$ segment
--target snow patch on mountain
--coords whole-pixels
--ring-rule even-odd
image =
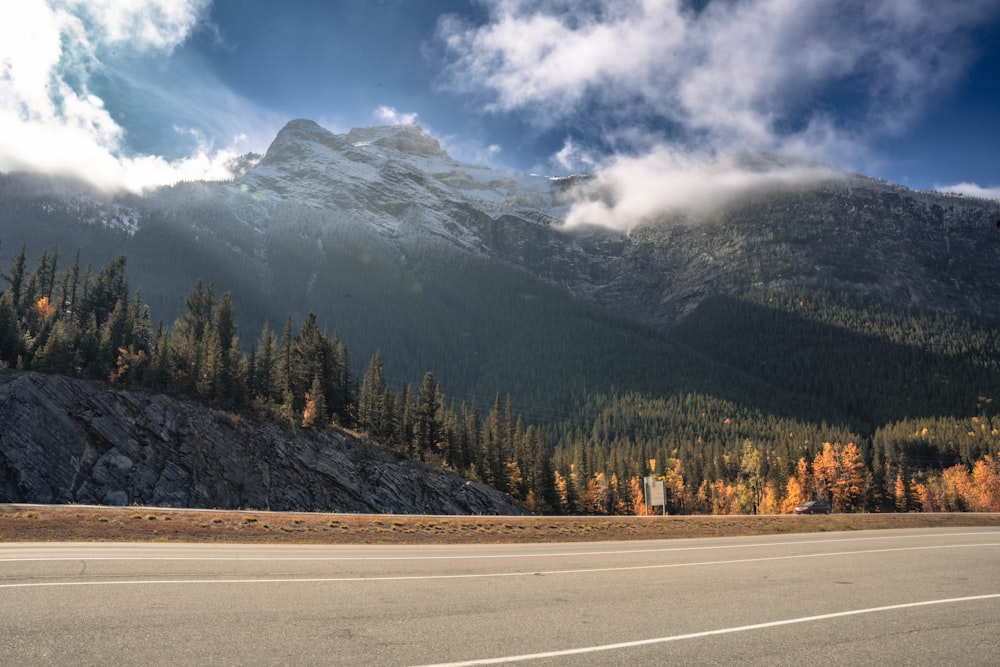
[[[279,133],[261,161],[244,176],[236,180],[231,188],[259,200],[289,200],[341,214],[346,219],[366,223],[390,237],[400,234],[404,225],[414,225],[469,249],[482,247],[482,239],[472,220],[482,213],[494,219],[504,215],[517,215],[533,219],[558,220],[567,210],[550,178],[462,163],[450,157],[436,140],[417,125],[390,126],[353,129],[345,135],[337,135],[306,119],[289,122]]]

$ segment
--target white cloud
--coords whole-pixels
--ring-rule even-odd
[[[183,42],[197,23],[211,0],[143,0],[139,2],[123,2],[119,0],[64,0],[54,5],[63,6],[90,19],[93,23],[98,39],[107,43],[127,43],[136,48],[170,51]]]
[[[842,0],[709,2],[700,13],[681,0],[597,0],[584,4],[563,1],[533,2],[499,0],[490,4],[490,20],[478,27],[447,16],[439,22],[438,35],[450,57],[447,73],[450,88],[487,96],[486,108],[496,111],[520,111],[544,127],[567,121],[581,111],[609,116],[644,116],[674,126],[679,133],[709,140],[713,146],[775,150],[790,142],[804,150],[810,146],[811,129],[821,122],[852,138],[868,134],[890,132],[909,121],[928,99],[962,72],[970,54],[962,35],[996,7],[994,0],[971,0],[957,5],[926,0]],[[833,116],[839,103],[823,96],[827,94],[851,96],[852,117]]]
[[[418,113],[403,113],[391,106],[381,105],[374,110],[374,115],[379,121],[389,125],[411,125],[416,124]]]
[[[229,176],[224,164],[236,154],[233,150],[213,150],[207,142],[201,142],[193,155],[172,161],[156,155],[130,155],[124,144],[124,132],[90,84],[95,74],[107,72],[104,58],[108,52],[171,54],[196,28],[209,0],[146,0],[126,3],[115,0],[21,0],[0,5],[0,171],[31,170],[77,176],[101,187],[137,189],[194,178],[220,178]]]
[[[570,173],[588,172],[593,170],[597,166],[597,162],[593,156],[588,152],[580,148],[571,138],[567,138],[564,142],[563,147],[553,155],[553,161],[564,171]]]
[[[968,33],[998,8],[995,0],[944,3],[931,0],[770,0],[710,1],[700,10],[684,0],[595,0],[591,2],[500,0],[488,3],[488,21],[476,26],[448,16],[439,21],[437,34],[448,55],[446,86],[478,97],[486,111],[517,114],[545,130],[569,124],[592,134],[592,143],[629,157],[590,158],[620,173],[626,171],[645,187],[657,188],[656,174],[639,171],[664,168],[664,153],[683,157],[687,167],[716,184],[728,183],[716,173],[726,154],[743,151],[767,151],[859,170],[874,159],[868,145],[909,128],[933,97],[954,83],[971,61]],[[567,169],[579,165],[580,145],[568,142],[552,161]],[[592,202],[591,217],[606,219],[600,202]],[[677,174],[670,170],[662,189],[669,189]],[[712,196],[691,179],[688,185]],[[623,195],[620,207],[634,199]]]
[[[750,194],[776,190],[787,191],[808,184],[839,178],[839,172],[824,166],[755,154],[732,155],[711,160],[678,152],[664,146],[658,146],[640,157],[618,157],[599,170],[592,180],[576,188],[571,194],[574,202],[564,224],[568,228],[593,225],[626,231],[666,211],[674,212],[695,217],[724,207]]]
[[[964,182],[952,185],[936,185],[935,189],[942,192],[953,193],[982,198],[1000,200],[1000,186],[988,187],[984,187],[974,183],[969,183]]]

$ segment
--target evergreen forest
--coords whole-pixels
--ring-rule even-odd
[[[662,337],[634,324],[622,327],[660,355],[642,385],[614,383],[621,357],[613,347],[596,348],[585,378],[604,376],[612,381],[575,388],[556,405],[534,395],[520,401],[505,390],[481,397],[465,392],[449,398],[432,369],[414,384],[387,376],[381,350],[356,367],[346,344],[312,313],[241,337],[234,295],[199,280],[191,289],[173,324],[155,323],[140,290],[131,291],[123,255],[95,271],[81,264],[79,252],[68,262],[56,248],[44,251],[30,266],[25,246],[8,261],[0,252],[0,366],[87,378],[124,388],[169,393],[237,413],[250,410],[295,429],[342,427],[373,443],[486,482],[538,513],[594,514],[677,513],[779,513],[815,497],[829,500],[835,511],[1000,511],[1000,341],[995,324],[887,306],[855,295],[816,291],[796,293],[757,291],[708,299]],[[536,349],[522,346],[522,373],[546,386],[558,382]],[[644,505],[643,478],[651,476],[665,482],[667,504],[653,508]]]

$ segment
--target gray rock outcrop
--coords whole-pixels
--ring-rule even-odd
[[[524,508],[492,488],[363,443],[337,429],[299,430],[291,435],[277,425],[248,415],[238,415],[161,395],[112,389],[105,385],[58,376],[8,370],[0,372],[0,502],[69,503],[235,509],[240,508],[306,511],[450,514],[525,514]]]

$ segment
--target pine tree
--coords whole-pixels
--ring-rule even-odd
[[[499,393],[497,394],[493,406],[488,414],[483,426],[483,434],[482,439],[484,456],[482,472],[486,483],[503,492],[507,492],[504,453],[504,442],[505,438]]]
[[[214,326],[218,334],[224,352],[228,351],[237,334],[232,296],[231,291],[226,291],[215,305],[213,314]]]
[[[128,287],[125,274],[126,259],[123,255],[107,264],[87,287],[82,306],[82,316],[94,315],[98,329],[102,328],[119,303],[128,303]]]
[[[50,373],[72,374],[72,367],[73,355],[69,338],[66,334],[62,321],[57,321],[52,328],[43,347],[35,354],[32,363],[33,370]]]
[[[411,389],[407,382],[403,387],[396,403],[397,427],[395,442],[399,451],[413,457],[415,453],[414,426],[415,422]]]
[[[238,337],[234,336],[222,354],[223,358],[220,376],[220,395],[223,401],[232,406],[242,406],[246,404],[248,393],[248,364],[247,359],[240,350]]]
[[[281,419],[288,431],[294,432],[297,422],[296,417],[297,413],[294,407],[294,399],[290,389],[286,389],[283,393],[283,398],[280,407],[280,411]]]
[[[169,333],[160,320],[157,330],[151,356],[150,367],[150,372],[147,376],[147,384],[154,389],[166,389],[171,386],[173,376],[171,364],[170,339]]]
[[[16,311],[13,301],[13,294],[10,288],[0,294],[0,368],[15,365],[17,358],[22,355],[24,351],[21,345],[22,339]]]
[[[216,354],[211,363],[220,364],[221,347],[216,330],[214,344],[208,340],[213,329],[214,288],[198,280],[193,290],[186,299],[186,309],[175,323],[171,337],[172,364],[178,389],[183,393],[197,393],[203,396],[214,391],[214,384],[219,368],[205,369],[206,355],[210,348]]]
[[[373,355],[363,378],[358,401],[358,421],[360,429],[369,434],[377,441],[384,442],[389,437],[391,430],[388,411],[388,389],[386,385],[384,374],[384,368],[380,351],[376,351]]]
[[[461,409],[461,431],[459,441],[464,463],[463,468],[467,471],[474,471],[473,477],[484,479],[484,454],[481,437],[481,425],[475,399],[473,399],[468,406],[463,402]]]
[[[548,513],[553,512],[558,508],[559,502],[549,448],[542,430],[532,425],[527,428],[525,436],[526,445],[533,450],[533,464],[531,478],[531,491],[534,495],[537,513]]]
[[[339,396],[337,412],[341,425],[345,427],[353,427],[357,418],[357,387],[351,367],[349,349],[341,343],[335,333],[336,348],[340,350],[339,359],[341,370],[339,388]]]
[[[206,336],[202,342],[200,355],[201,363],[198,370],[195,388],[198,395],[210,402],[216,401],[220,396],[224,354],[218,332],[213,328],[208,330]]]
[[[256,350],[252,381],[249,389],[253,398],[260,398],[267,402],[276,402],[282,395],[278,393],[277,370],[278,342],[274,332],[270,330],[269,323],[265,322],[262,329]]]
[[[416,453],[423,461],[428,453],[438,453],[441,439],[441,425],[438,412],[440,408],[438,387],[431,372],[427,372],[424,376],[418,400],[415,418],[415,437]]]
[[[296,411],[304,409],[304,395],[309,389],[314,376],[318,375],[322,378],[328,362],[329,349],[326,341],[318,326],[315,314],[310,312],[304,320],[298,332],[293,339],[290,351],[289,374],[289,384],[293,394],[296,398]]]
[[[26,254],[26,245],[22,245],[20,252],[14,257],[10,275],[2,277],[7,281],[8,285],[7,291],[10,291],[12,304],[16,311],[19,311],[24,278],[25,274]]]
[[[274,391],[283,406],[287,397],[292,394],[292,378],[293,352],[294,340],[292,330],[292,319],[289,315],[283,328],[277,352],[275,371],[275,382]]]

